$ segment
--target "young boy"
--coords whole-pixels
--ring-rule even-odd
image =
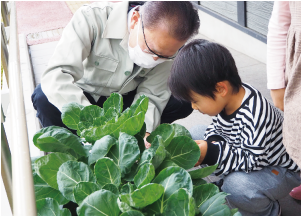
[[[241,82],[233,57],[227,49],[221,45],[204,40],[199,39],[191,42],[180,51],[173,64],[170,77],[168,83],[172,93],[178,99],[191,102],[193,109],[213,117],[213,121],[204,134],[192,134],[192,138],[199,135],[200,139],[196,141],[201,151],[200,159],[196,165],[205,164],[211,165],[218,164],[215,174],[223,176],[224,182],[222,187],[223,191],[231,194],[228,198],[229,203],[234,207],[238,208],[242,215],[276,216],[281,213],[278,200],[288,195],[292,188],[300,185],[299,168],[289,156],[282,143],[282,126],[283,118],[279,111],[264,98],[261,93],[251,86]]]

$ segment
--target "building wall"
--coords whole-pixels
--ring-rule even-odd
[[[266,63],[266,44],[247,34],[235,28],[212,16],[200,10],[199,9],[200,24],[200,28],[199,33],[200,33],[212,39],[217,42],[225,45],[226,46],[234,49],[257,60],[261,62]]]
[[[247,1],[246,4],[247,25],[247,27],[265,36],[267,35],[268,30],[268,26],[269,20],[271,16],[272,11],[274,2],[272,1]]]
[[[216,12],[222,16],[229,18],[230,20],[237,21],[237,2],[235,1],[200,1],[200,4],[201,6],[209,9]]]
[[[261,62],[266,63],[266,37],[268,29],[268,25],[273,7],[273,1],[245,1],[245,8],[242,7],[242,2],[230,1],[232,2],[220,1],[199,1],[198,5],[201,24],[200,33],[216,41],[216,42],[225,44],[225,45],[256,59]],[[245,22],[241,22],[243,18]]]

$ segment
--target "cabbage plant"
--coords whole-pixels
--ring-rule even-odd
[[[230,209],[225,203],[226,193],[220,192],[217,186],[202,179],[210,174],[216,169],[217,165],[191,171],[186,171],[195,165],[200,156],[200,149],[192,139],[189,132],[183,126],[176,124],[162,124],[155,129],[147,139],[151,144],[150,149],[145,149],[143,137],[146,131],[144,120],[148,105],[148,98],[143,95],[129,108],[123,110],[123,100],[121,95],[114,93],[106,100],[102,108],[94,105],[84,106],[74,103],[69,103],[62,108],[62,121],[70,129],[76,131],[77,135],[65,128],[54,126],[43,128],[34,135],[33,139],[34,143],[41,151],[53,152],[37,159],[32,160],[36,201],[38,215],[47,216],[53,215],[64,216],[71,216],[70,210],[59,207],[71,201],[78,204],[77,213],[80,216],[92,215],[97,216],[119,216],[168,215],[205,215],[241,215],[236,209]]]

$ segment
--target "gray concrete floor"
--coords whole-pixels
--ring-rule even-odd
[[[250,84],[260,91],[271,103],[272,101],[269,90],[267,89],[266,64],[258,61],[231,48],[227,47],[233,56],[237,66],[239,74],[243,82]],[[288,195],[288,196],[278,201],[281,203],[282,216],[301,216],[301,202],[295,200]],[[194,110],[192,114],[185,118],[174,122],[184,126],[188,129],[198,124],[209,125],[212,121],[211,117],[200,113]],[[206,180],[210,182],[219,180],[219,178],[215,176],[209,176]],[[198,35],[194,38],[199,38],[206,39],[212,41],[214,41],[202,35]]]

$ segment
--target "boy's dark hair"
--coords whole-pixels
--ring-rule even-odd
[[[169,87],[173,95],[179,100],[192,101],[191,90],[201,95],[215,99],[216,85],[218,82],[225,81],[229,81],[229,82],[233,88],[233,93],[238,93],[240,88],[242,85],[241,79],[239,76],[235,62],[230,52],[226,48],[221,45],[201,39],[197,39],[192,41],[183,48],[179,52],[173,63],[170,76],[168,82]]]
[[[199,29],[200,23],[199,19],[198,12],[193,6],[191,2],[187,1],[147,1],[143,6],[142,15],[145,28],[152,30],[157,28],[159,24],[164,23],[168,25],[170,35],[180,41],[187,40],[195,34],[197,34]]]

